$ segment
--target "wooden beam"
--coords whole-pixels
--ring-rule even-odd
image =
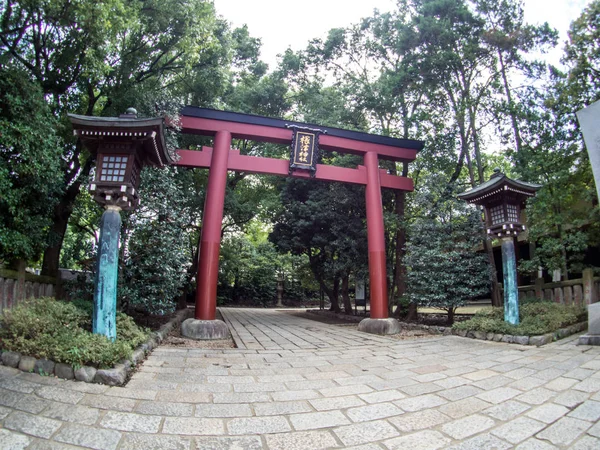
[[[289,176],[300,178],[310,178],[310,174],[306,171],[295,171],[289,175],[289,160],[249,156],[240,154],[239,150],[230,150],[227,166],[228,170],[282,176]],[[356,184],[367,185],[366,168],[361,165],[354,169],[329,165],[317,164],[317,170],[313,179],[328,181],[346,182]],[[178,149],[179,160],[174,165],[186,167],[210,168],[213,148],[203,146],[201,151]],[[382,187],[398,190],[412,191],[414,187],[411,178],[389,175],[384,169],[380,169],[380,178]]]

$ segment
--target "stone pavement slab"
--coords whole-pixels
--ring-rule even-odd
[[[448,336],[403,340],[360,333],[352,326],[336,326],[308,320],[276,309],[221,309],[239,348],[227,349],[156,348],[125,387],[110,387],[42,377],[0,365],[0,449],[29,449],[61,450],[79,448],[119,450],[279,449],[353,448],[362,450],[401,449],[596,449],[600,448],[600,348],[576,345],[576,337],[537,348]]]

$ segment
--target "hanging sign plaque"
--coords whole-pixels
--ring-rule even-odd
[[[319,135],[325,131],[322,130],[302,127],[288,126],[288,128],[292,128],[293,132],[292,138],[292,142],[290,150],[290,173],[297,169],[310,171],[313,176],[316,172],[316,168],[320,154],[319,153]]]

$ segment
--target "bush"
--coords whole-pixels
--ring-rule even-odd
[[[570,306],[549,302],[533,300],[526,300],[521,303],[519,312],[520,324],[515,326],[505,322],[503,308],[490,308],[477,312],[472,319],[455,324],[453,328],[459,330],[490,332],[502,334],[531,336],[544,334],[553,332],[559,329],[586,320],[586,309],[579,306]]]
[[[50,298],[28,299],[9,311],[5,311],[0,320],[0,347],[5,350],[14,351],[38,358],[44,358],[78,367],[84,365],[90,365],[102,368],[111,367],[122,359],[129,359],[134,348],[146,340],[148,336],[148,331],[137,326],[130,317],[121,313],[117,313],[117,338],[114,343],[104,336],[91,333],[91,321],[89,312],[79,308],[73,303],[68,303]]]

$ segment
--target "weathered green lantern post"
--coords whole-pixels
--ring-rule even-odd
[[[488,181],[461,194],[458,197],[470,203],[483,206],[484,208],[488,235],[501,240],[504,291],[504,320],[509,323],[515,325],[519,323],[518,289],[514,240],[519,233],[525,230],[525,226],[521,221],[521,214],[526,199],[534,196],[534,194],[542,186],[508,178],[496,168],[494,173]]]
[[[96,158],[96,170],[90,189],[95,201],[105,208],[101,221],[94,295],[93,332],[104,335],[113,341],[116,337],[116,308],[119,244],[121,222],[120,211],[134,209],[139,203],[137,191],[140,171],[146,165],[162,167],[172,163],[173,159],[167,150],[164,139],[164,122],[163,118],[138,119],[136,110],[131,108],[118,118],[111,118],[69,115],[75,134]]]

